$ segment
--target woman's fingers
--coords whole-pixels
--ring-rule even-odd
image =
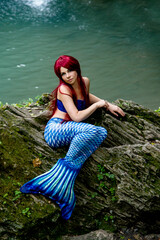
[[[124,111],[120,108],[118,106],[118,112],[121,116],[125,116],[125,115]]]
[[[115,105],[110,105],[110,109],[109,109],[111,113],[115,115],[116,116],[118,116],[118,114],[124,117],[125,115],[124,111],[119,107]]]

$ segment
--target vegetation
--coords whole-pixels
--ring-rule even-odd
[[[43,134],[44,124],[36,121],[36,119],[30,116],[33,111],[34,105],[37,112],[42,111],[47,107],[39,104],[46,103],[47,99],[43,97],[37,100],[39,105],[35,106],[31,99],[23,105],[29,106],[20,108],[8,105],[4,107],[2,103],[0,105],[0,150],[1,182],[0,202],[1,206],[1,216],[0,221],[1,225],[0,238],[9,239],[43,239],[50,238],[58,240],[58,236],[67,235],[81,234],[98,229],[102,229],[111,231],[125,229],[128,227],[140,228],[148,233],[158,231],[160,226],[159,209],[158,203],[160,194],[159,189],[160,184],[159,171],[159,158],[160,152],[159,148],[160,138],[160,118],[157,113],[127,101],[121,101],[122,107],[126,113],[126,118],[121,121],[104,112],[99,110],[91,119],[93,124],[96,122],[108,129],[108,137],[98,149],[85,164],[77,178],[75,184],[75,191],[77,202],[71,219],[64,223],[60,216],[60,209],[50,200],[41,195],[24,194],[20,192],[20,186],[34,177],[48,171],[58,159],[65,155],[67,149],[52,149],[45,143]]]
[[[155,111],[155,112],[160,113],[160,107],[156,110]]]
[[[117,201],[117,197],[115,196],[116,190],[116,185],[117,187],[115,175],[113,173],[107,172],[105,170],[104,166],[101,166],[99,163],[98,165],[98,172],[97,177],[99,181],[98,191],[99,190],[103,190],[107,191],[107,195],[110,195],[111,197],[112,202],[116,202]]]
[[[25,107],[29,107],[33,105],[40,106],[45,104],[44,98],[45,96],[45,94],[44,94],[40,96],[36,96],[35,99],[30,98],[26,100],[23,100],[18,103],[12,103],[11,106],[20,108]],[[0,108],[4,107],[5,106],[9,104],[7,103],[3,104],[0,100]]]

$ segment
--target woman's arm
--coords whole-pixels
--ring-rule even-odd
[[[106,104],[104,107],[105,107],[107,111],[109,111],[116,116],[118,116],[119,113],[121,116],[125,116],[125,114],[121,108],[113,104],[112,104],[105,100]],[[88,89],[89,96],[89,100],[90,104],[93,104],[103,99],[101,99],[98,97],[90,93],[89,92],[90,82],[88,78],[84,78],[85,84],[86,84],[86,88]]]
[[[59,97],[61,101],[62,101],[65,108],[68,114],[72,120],[78,122],[82,121],[86,119],[98,108],[104,107],[106,103],[105,102],[104,100],[101,100],[95,103],[94,103],[90,106],[84,110],[78,111],[77,107],[75,105],[71,95],[70,94],[69,90],[63,84],[60,88],[60,90],[63,94],[62,95],[59,91]]]
[[[109,102],[105,100],[106,104],[105,106],[106,110],[111,112],[113,115],[118,116],[119,113],[121,116],[125,116],[125,114],[121,108],[113,104],[112,104]],[[89,99],[91,104],[95,103],[101,100],[101,99],[92,94],[89,94]]]
[[[97,102],[101,100],[103,100],[98,97],[90,93],[89,94],[89,100],[90,104],[92,104]]]
[[[87,77],[83,77],[86,87],[88,95],[89,95],[89,101],[90,105],[99,101],[101,100],[103,100],[98,97],[94,95],[89,92],[90,86],[90,81]]]

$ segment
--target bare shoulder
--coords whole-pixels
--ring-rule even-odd
[[[88,91],[89,91],[90,81],[88,77],[83,77],[83,79],[85,83],[85,85]]]
[[[63,94],[63,93],[67,93],[67,94],[71,93],[71,90],[67,85],[63,84],[61,85],[60,86],[58,89],[59,92]]]
[[[87,87],[88,84],[89,86],[90,81],[88,77],[83,77],[84,81]]]
[[[67,85],[63,84],[59,86],[61,87],[58,88],[58,94],[59,96],[63,94],[66,95],[72,96],[72,94],[71,90]]]

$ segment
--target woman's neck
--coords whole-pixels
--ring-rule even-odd
[[[77,77],[77,79],[72,86],[75,91],[76,91],[80,88],[79,79]]]
[[[74,85],[72,85],[73,88],[77,96],[77,99],[83,99],[84,97],[82,94],[82,92],[79,80],[78,78]]]

